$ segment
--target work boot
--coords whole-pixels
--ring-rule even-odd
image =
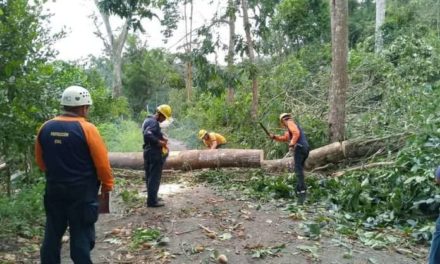
[[[302,184],[297,184],[295,192],[297,197],[298,197],[298,205],[303,205],[306,199],[307,193],[307,188],[305,184],[304,183]]]
[[[307,194],[306,190],[301,190],[303,191],[296,192],[296,194],[298,198],[298,200],[297,204],[299,205],[303,205],[306,199]]]
[[[147,207],[161,207],[165,206],[165,204],[161,202],[156,202],[158,203],[151,204],[147,204]]]

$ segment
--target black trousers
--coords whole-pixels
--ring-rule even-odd
[[[304,168],[306,159],[308,158],[309,153],[309,149],[307,146],[297,145],[294,150],[294,171],[297,177],[297,179],[296,192],[299,193],[307,190],[307,187],[305,183]]]
[[[160,185],[161,178],[163,166],[165,160],[162,156],[162,152],[152,149],[145,149],[143,154],[144,160],[144,165],[146,184],[148,196],[147,201],[147,205],[155,205],[158,201],[158,193]]]
[[[62,245],[62,237],[69,226],[70,238],[70,256],[74,263],[79,263],[83,264],[92,263],[90,252],[94,247],[95,243],[95,223],[98,219],[98,200],[97,196],[99,187],[99,183],[95,180],[90,183],[70,185],[47,183],[44,199],[44,206],[46,214],[46,224],[44,237],[40,252],[41,260],[41,264],[56,264],[61,263],[60,257],[60,253]]]

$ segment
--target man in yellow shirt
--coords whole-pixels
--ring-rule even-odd
[[[206,147],[210,149],[217,149],[226,144],[227,142],[225,138],[225,137],[220,134],[213,132],[208,133],[206,130],[203,129],[199,131],[198,134],[199,139],[201,139]]]

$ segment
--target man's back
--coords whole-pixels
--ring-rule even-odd
[[[86,122],[84,118],[65,116],[59,116],[45,123],[42,127],[39,133],[38,138],[42,151],[42,155],[46,169],[46,175],[48,183],[76,183],[85,181],[91,179],[96,178],[96,172],[88,146],[85,131],[88,127],[82,125]]]

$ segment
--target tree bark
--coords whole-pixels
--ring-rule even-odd
[[[335,142],[313,150],[310,152],[305,164],[305,169],[309,170],[329,164],[336,164],[348,159],[352,159],[369,157],[378,153],[385,153],[385,150],[395,151],[401,148],[405,142],[405,136],[402,134],[382,138],[367,140],[349,140],[341,142]],[[267,171],[286,171],[294,166],[292,157],[275,160],[263,160],[261,167]]]
[[[228,8],[227,12],[229,20],[228,19],[229,31],[229,42],[227,60],[228,83],[227,94],[227,103],[232,104],[234,101],[234,88],[232,84],[232,78],[234,70],[234,60],[235,38],[235,32],[236,12],[236,8],[235,1],[233,0],[228,0]]]
[[[382,50],[383,46],[383,34],[382,27],[384,23],[385,17],[386,4],[386,0],[376,0],[376,14],[375,35],[375,52],[379,54]]]
[[[330,0],[331,8],[332,58],[332,76],[331,85],[329,93],[329,113],[328,117],[329,133],[330,142],[344,141],[345,135],[346,96],[348,84],[347,59],[348,55],[348,28],[347,24],[348,10],[348,5],[347,0]]]
[[[261,162],[263,159],[263,150],[229,149],[219,149],[217,150],[191,150],[171,152],[164,165],[164,169],[183,170],[190,170],[206,168],[241,167],[260,167]],[[144,164],[142,152],[133,152],[129,153],[109,153],[110,165],[115,168],[136,169],[143,169]]]
[[[98,4],[98,0],[95,0],[95,4],[99,11],[106,29],[108,39],[108,43],[104,43],[104,46],[108,49],[110,49],[106,51],[109,53],[113,68],[112,89],[112,97],[115,98],[122,96],[122,52],[127,38],[129,27],[129,23],[130,17],[126,18],[119,35],[116,39],[114,35],[111,27],[108,15],[100,9]]]
[[[255,60],[253,40],[252,39],[250,30],[251,26],[249,21],[248,10],[248,0],[242,0],[243,19],[243,23],[246,37],[247,45],[247,50],[251,66],[250,75],[252,79],[252,97],[251,116],[253,120],[257,120],[258,108],[258,84],[256,68],[255,64]]]
[[[185,23],[185,36],[186,42],[185,49],[187,54],[186,71],[186,80],[187,102],[188,100],[189,102],[192,97],[192,87],[193,83],[192,80],[193,76],[192,71],[192,38],[193,16],[193,1],[189,0],[190,5],[189,26],[189,33],[188,30],[188,18],[186,9],[187,1],[185,1],[184,15]]]
[[[165,164],[164,169],[183,170],[210,168],[236,167],[253,168],[261,167],[267,171],[287,171],[289,167],[293,167],[293,158],[289,158],[274,160],[263,160],[263,150],[231,149],[219,149],[217,150],[196,150],[172,151]],[[325,146],[312,150],[306,162],[305,167],[308,170],[330,164],[336,164],[347,159],[361,158],[368,157],[389,151],[395,151],[405,144],[405,134],[400,134],[387,137],[368,140],[349,140],[341,142],[335,142]],[[131,152],[129,153],[109,153],[110,163],[113,168],[130,169],[143,170],[143,152]]]

